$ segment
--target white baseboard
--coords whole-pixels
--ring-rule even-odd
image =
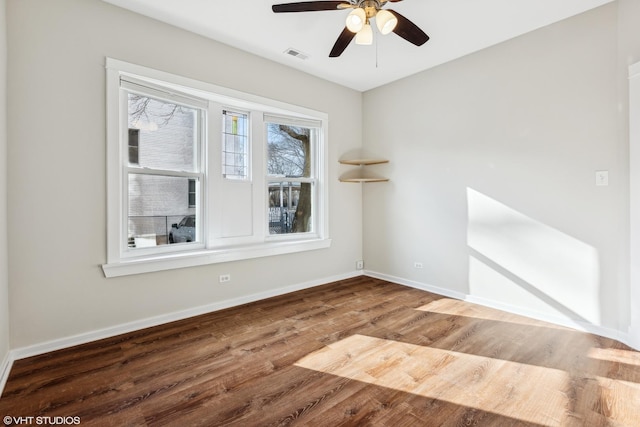
[[[1,397],[5,385],[8,379],[9,375],[13,362],[11,358],[11,352],[8,352],[4,357],[0,365],[0,395]]]
[[[465,300],[466,294],[456,291],[444,288],[434,286],[411,280],[373,271],[366,270],[364,274],[368,276],[391,282],[408,286],[413,288],[422,290],[448,297],[461,300]]]
[[[606,337],[626,343],[626,334],[614,329],[580,320],[567,318],[525,309],[525,308],[511,306],[507,304],[485,298],[470,295],[465,298],[465,301],[492,308],[508,312],[551,323],[557,325],[571,328],[576,330]]]
[[[628,344],[627,334],[608,328],[579,321],[573,321],[536,312],[525,310],[498,302],[427,284],[367,270],[368,271],[357,271],[310,281],[239,297],[189,309],[152,317],[97,330],[10,350],[0,365],[0,396],[4,388],[14,361],[118,335],[171,322],[217,311],[224,309],[321,285],[358,276],[365,275],[456,299],[461,300],[544,321],[615,339]]]
[[[361,270],[283,287],[234,298],[184,310],[165,314],[118,325],[106,328],[57,339],[11,350],[8,357],[11,362],[22,359],[102,339],[107,338],[134,331],[213,312],[232,307],[317,286],[363,275]]]
[[[419,282],[368,270],[364,273],[369,276],[396,283],[448,297],[468,302],[535,319],[593,334],[617,340],[633,347],[629,340],[628,334],[618,330],[594,324],[579,320],[565,318],[518,307],[481,297],[465,294],[460,292],[438,287]]]

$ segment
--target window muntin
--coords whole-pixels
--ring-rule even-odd
[[[249,118],[249,114],[223,110],[222,160],[222,171],[223,175],[226,179],[239,180],[249,180],[249,141],[248,128]]]

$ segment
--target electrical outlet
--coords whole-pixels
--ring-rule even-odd
[[[219,282],[221,283],[225,283],[231,281],[231,275],[229,274],[223,274],[219,276]]]
[[[608,186],[609,178],[609,176],[608,171],[596,171],[596,186]]]
[[[414,262],[414,268],[421,269],[423,268],[423,263],[421,262],[416,262],[418,261]]]
[[[356,261],[356,269],[358,270],[362,270],[364,268],[364,264],[363,260],[360,260]]]

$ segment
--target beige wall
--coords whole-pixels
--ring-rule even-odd
[[[9,107],[8,151],[10,188],[8,192],[11,252],[9,280],[11,288],[11,347],[18,348],[217,302],[350,273],[362,252],[360,187],[338,184],[338,159],[343,152],[361,146],[361,94],[357,92],[96,0],[12,0],[8,1]],[[329,199],[331,249],[111,279],[105,279],[99,266],[106,261],[105,56],[329,113]],[[219,274],[230,273],[233,280],[224,286],[217,283]]]
[[[635,0],[623,0],[369,92],[364,95],[96,0],[9,0],[8,5],[8,154],[0,154],[0,173],[7,159],[10,186],[6,199],[0,176],[0,211],[8,200],[10,258],[11,348],[18,348],[282,287],[348,273],[363,252],[368,270],[548,317],[562,317],[625,332],[628,322],[628,144],[626,110],[626,65],[640,60],[640,42],[635,33],[640,23],[640,4]],[[329,113],[330,121],[329,162],[331,249],[106,280],[99,267],[106,259],[104,56],[111,57]],[[390,183],[364,185],[364,216],[360,186],[337,183],[337,176],[345,170],[336,164],[343,153],[358,149],[364,139],[367,152],[391,159],[391,164],[374,167],[391,178]],[[0,360],[8,349],[8,320],[5,310],[0,310]],[[609,170],[609,187],[595,187],[595,170]],[[0,309],[8,297],[7,279],[0,275]],[[233,282],[223,287],[216,282],[221,273],[231,273]],[[0,264],[6,261],[7,239],[0,236]]]
[[[5,0],[0,0],[0,379],[2,375],[2,362],[7,356],[10,348],[9,335],[8,257],[7,226],[7,162],[6,111],[6,23],[6,4]]]
[[[626,333],[629,321],[628,238],[628,141],[625,135],[626,70],[620,70],[634,42],[637,55],[637,30],[640,20],[634,0],[613,3],[364,94],[364,146],[369,152],[392,160],[381,172],[392,178],[388,184],[366,186],[364,193],[364,256],[369,270],[462,295],[470,295],[469,299],[536,315]],[[596,170],[609,170],[609,186],[595,186]],[[414,268],[414,261],[423,263],[424,269]]]

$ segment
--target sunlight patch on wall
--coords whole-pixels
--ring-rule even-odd
[[[549,368],[445,350],[360,335],[353,335],[308,355],[297,362],[297,366],[380,386],[498,414],[511,418],[542,425],[561,425],[568,403],[568,396],[564,393],[569,376],[565,371]]]
[[[516,306],[543,312],[554,316],[561,315],[570,319],[600,324],[599,291],[599,263],[597,250],[583,242],[529,217],[471,188],[467,188],[468,208],[468,220],[467,243],[471,250],[469,278],[470,294]]]

